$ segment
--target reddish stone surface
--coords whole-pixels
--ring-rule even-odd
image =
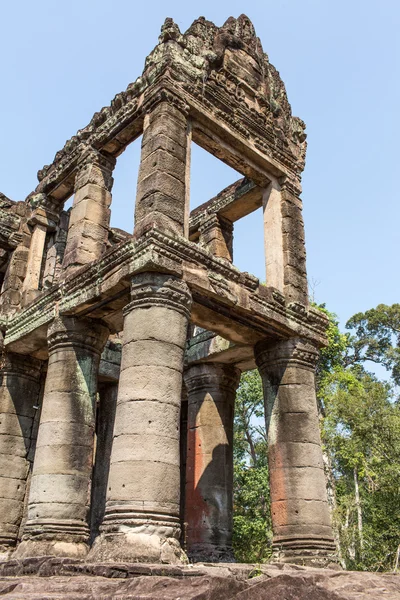
[[[290,565],[281,566],[271,565],[262,567],[262,574],[251,565],[224,565],[212,567],[183,568],[154,565],[92,565],[47,559],[41,565],[37,572],[39,576],[0,577],[0,597],[11,600],[166,600],[353,600],[398,600],[400,596],[400,577],[396,575],[359,572],[350,572],[301,568]],[[28,560],[23,567],[21,562],[15,566],[22,570],[37,569],[38,563],[29,564]],[[65,574],[57,576],[43,576],[57,571]],[[69,570],[70,576],[65,575]]]

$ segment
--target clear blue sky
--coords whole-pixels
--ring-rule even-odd
[[[316,299],[338,314],[343,325],[351,315],[382,303],[400,302],[399,262],[399,117],[400,95],[399,58],[400,4],[395,0],[289,0],[205,1],[201,3],[119,0],[70,0],[66,2],[22,0],[2,3],[1,67],[2,93],[0,97],[2,136],[0,166],[0,190],[14,200],[23,199],[36,187],[36,170],[52,161],[56,151],[103,106],[142,72],[145,58],[157,42],[160,27],[166,16],[173,17],[183,32],[200,14],[220,25],[231,15],[236,16],[244,12],[252,19],[264,48],[285,82],[293,113],[306,121],[308,137],[307,165],[303,181],[303,195],[309,278],[314,285]],[[119,160],[115,175],[113,225],[132,231],[139,144],[133,144]],[[201,150],[194,147],[192,174],[192,206],[203,202],[237,178],[235,172]],[[236,226],[235,262],[239,268],[250,271],[264,280],[264,268],[261,215],[256,213]]]

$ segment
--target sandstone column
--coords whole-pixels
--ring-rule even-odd
[[[27,521],[24,529],[23,540],[17,550],[17,556],[53,555],[79,557],[86,555],[89,534],[88,521],[93,454],[97,376],[100,355],[108,335],[108,329],[101,324],[89,319],[78,319],[71,317],[61,317],[54,320],[48,331],[49,361],[30,490]]]
[[[210,251],[215,256],[226,260],[231,263],[233,259],[233,223],[227,219],[220,217],[216,214],[210,214],[200,226],[200,236],[199,243]]]
[[[142,141],[141,162],[139,171],[135,215],[135,236],[139,236],[153,226],[167,233],[183,235],[188,230],[189,178],[189,152],[191,136],[186,107],[183,103],[172,104],[166,100],[156,105],[146,117]]]
[[[263,197],[264,225],[266,272],[266,284],[274,287],[284,294],[288,302],[297,302],[308,305],[308,288],[307,284],[304,224],[302,214],[302,203],[298,186],[288,179],[279,182],[274,179],[265,191]]]
[[[187,455],[185,513],[187,551],[190,558],[198,561],[217,562],[228,562],[233,560],[232,546],[233,474],[233,425],[235,396],[240,377],[240,371],[233,366],[213,363],[191,366],[185,373],[185,383],[188,394],[188,445]]]
[[[269,185],[264,192],[263,197],[264,238],[266,273],[266,285],[274,287],[284,294],[284,269],[282,208],[281,188],[278,182],[274,180]]]
[[[132,278],[131,302],[125,309],[121,367],[105,516],[101,530],[102,534],[97,538],[90,555],[91,560],[113,560],[151,562],[179,562],[182,552],[179,544],[180,528],[180,412],[182,385],[183,358],[190,312],[191,296],[185,283],[171,276],[153,273],[143,273]]]
[[[69,222],[68,234],[63,262],[68,274],[74,272],[82,266],[98,259],[106,249],[110,216],[111,192],[113,182],[112,173],[116,159],[106,153],[101,153],[89,148],[82,156],[79,163],[75,183],[75,194]]]
[[[55,230],[56,224],[54,220],[50,219],[45,209],[40,207],[35,210],[29,222],[33,229],[29,249],[26,272],[22,288],[23,294],[23,303],[27,304],[37,296],[40,285],[41,273],[47,233]],[[41,201],[45,194],[36,195]]]
[[[29,457],[32,441],[32,434],[35,415],[39,403],[41,362],[30,357],[10,353],[3,357],[0,375],[0,559],[5,559],[16,544],[20,525],[23,515],[26,482],[30,466]]]
[[[96,416],[96,445],[91,494],[91,540],[94,540],[97,535],[104,516],[108,478],[114,426],[116,405],[118,388],[118,383],[107,383],[99,384],[98,396],[99,396],[98,408]]]
[[[322,565],[334,559],[335,547],[333,539],[323,466],[315,388],[314,372],[318,357],[318,351],[309,341],[296,338],[285,340],[259,342],[255,348],[256,361],[263,381],[265,409],[269,425],[268,434],[271,505],[273,528],[273,546],[278,560],[306,564]]]

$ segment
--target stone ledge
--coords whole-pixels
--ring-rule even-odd
[[[280,598],[287,600],[396,600],[400,599],[400,576],[391,574],[341,571],[328,569],[318,569],[286,564],[255,565],[247,564],[200,564],[193,566],[179,567],[145,564],[91,564],[80,561],[44,557],[38,559],[12,560],[0,564],[0,596],[8,599],[85,600],[119,599],[130,600],[141,598],[157,600],[273,600]]]

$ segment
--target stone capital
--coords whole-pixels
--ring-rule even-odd
[[[3,353],[0,359],[0,375],[16,375],[32,379],[37,381],[41,375],[42,361],[31,357],[27,355],[12,353]]]
[[[179,312],[189,319],[192,300],[190,290],[185,282],[169,275],[154,273],[142,273],[132,277],[131,296],[131,301],[124,309],[125,314],[136,308],[148,308],[154,306],[159,306],[169,308]]]
[[[314,371],[316,367],[319,357],[319,353],[317,347],[309,340],[298,338],[291,338],[286,340],[282,340],[278,342],[269,340],[258,342],[255,347],[255,357],[257,365],[261,373],[293,367]]]
[[[50,354],[61,349],[74,348],[80,348],[100,356],[109,335],[109,330],[105,325],[98,321],[86,318],[66,317],[58,317],[49,325],[48,332],[48,346]]]
[[[75,180],[75,192],[86,184],[94,184],[111,191],[113,184],[113,179],[112,174],[117,160],[111,155],[105,152],[100,152],[89,146],[84,148],[78,161]]]
[[[201,363],[203,364],[193,365],[187,368],[184,373],[184,380],[188,395],[201,390],[212,390],[216,388],[224,389],[230,392],[235,392],[239,384],[241,372],[233,365],[213,363]]]
[[[171,106],[179,111],[183,116],[187,118],[190,112],[190,108],[186,101],[168,89],[161,89],[156,93],[146,99],[144,103],[143,109],[147,114],[151,114],[156,108],[162,104]]]

